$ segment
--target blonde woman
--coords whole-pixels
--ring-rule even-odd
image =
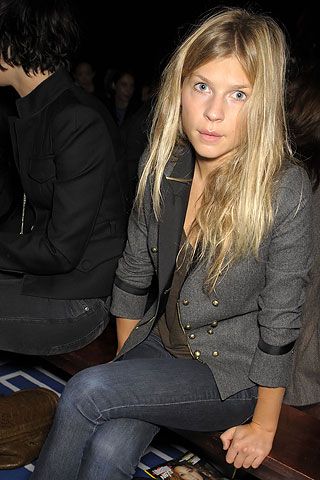
[[[211,16],[198,26],[176,51],[164,73],[154,117],[149,149],[144,157],[137,199],[130,220],[127,246],[119,263],[114,286],[112,310],[117,319],[119,349],[115,362],[91,368],[74,376],[65,389],[52,428],[33,475],[33,480],[95,479],[124,480],[131,479],[141,456],[161,426],[202,431],[225,430],[221,437],[227,461],[237,467],[258,467],[271,449],[291,364],[293,346],[298,334],[306,280],[310,262],[310,183],[304,170],[292,163],[286,134],[283,102],[286,50],[283,32],[272,19],[239,9],[226,9]]]

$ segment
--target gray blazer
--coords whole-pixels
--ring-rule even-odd
[[[275,206],[275,221],[271,231],[262,242],[258,259],[250,255],[230,267],[222,276],[213,293],[209,295],[203,287],[206,271],[205,263],[198,264],[188,275],[180,292],[179,304],[181,326],[185,332],[191,353],[194,359],[208,365],[215,379],[222,399],[257,384],[272,387],[287,386],[292,360],[293,346],[299,332],[304,290],[311,262],[310,254],[311,228],[311,186],[305,170],[297,166],[288,164],[278,184]],[[194,161],[191,151],[187,151],[177,160],[168,162],[162,184],[163,206],[161,219],[157,223],[152,210],[150,191],[146,191],[143,215],[133,210],[129,223],[127,244],[116,273],[111,311],[116,316],[140,320],[122,349],[120,355],[133,348],[147,337],[156,321],[164,310],[171,283],[188,201],[191,179],[193,175]],[[147,298],[154,275],[157,280],[157,296],[152,302]]]

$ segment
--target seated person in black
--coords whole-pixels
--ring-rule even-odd
[[[12,86],[20,96],[17,102],[18,117],[11,119],[10,126],[14,156],[23,191],[20,200],[19,225],[16,231],[0,231],[0,350],[37,355],[57,354],[78,349],[94,340],[105,328],[109,317],[108,300],[118,259],[122,252],[126,236],[126,212],[115,153],[107,123],[100,109],[95,107],[89,95],[75,85],[68,72],[70,58],[78,44],[78,26],[66,2],[49,0],[45,2],[5,0],[1,3],[0,20],[0,86]],[[10,194],[5,183],[1,181],[2,195]]]

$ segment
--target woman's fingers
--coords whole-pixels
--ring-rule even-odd
[[[246,448],[242,449],[241,448],[238,441],[233,440],[229,448],[227,453],[226,458],[227,463],[232,463],[238,468],[236,464],[235,463],[237,456],[238,458],[238,459],[243,456],[242,455],[246,454]]]
[[[224,449],[227,449],[226,459],[227,463],[233,464],[237,468],[250,468],[248,467],[258,468],[266,456],[271,449],[273,436],[270,439],[270,433],[254,427],[254,428],[250,424],[246,425],[243,425],[229,429],[220,436],[223,443]]]
[[[220,435],[220,439],[221,439],[223,445],[223,449],[226,450],[229,448],[233,438],[236,428],[237,427],[232,427],[227,430]]]

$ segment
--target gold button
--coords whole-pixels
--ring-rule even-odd
[[[182,303],[184,303],[182,304],[186,306],[189,305],[189,301],[186,299],[185,300],[184,299]]]
[[[218,320],[217,322],[216,320],[212,322],[211,325],[212,327],[216,327],[218,324]]]
[[[213,357],[218,357],[219,356],[219,352],[217,351],[213,351],[212,354]]]
[[[201,352],[197,350],[194,352],[194,356],[197,358],[199,358],[201,356]]]
[[[219,301],[216,299],[214,300],[212,300],[212,305],[214,306],[218,306],[219,305]]]
[[[211,335],[212,333],[213,335],[213,329],[209,328],[207,331],[207,333]]]
[[[135,329],[138,330],[139,328],[139,326],[136,326]]]
[[[195,338],[195,334],[193,333],[189,335],[190,340],[191,339],[194,339]]]
[[[152,247],[151,250],[152,253],[157,253],[158,251],[157,247]]]
[[[191,329],[191,325],[189,324],[187,324],[184,326],[185,330],[190,330]]]

